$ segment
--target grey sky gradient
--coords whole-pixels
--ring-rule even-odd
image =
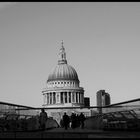
[[[0,84],[0,101],[10,102],[13,103],[38,107],[42,105],[43,103],[42,89],[46,87],[46,83],[48,76],[53,68],[57,65],[59,51],[61,44],[61,40],[64,40],[64,47],[65,47],[68,64],[74,67],[78,74],[80,82],[80,86],[84,87],[86,96],[90,97],[91,101],[91,105],[96,105],[96,92],[101,89],[105,89],[111,96],[111,102],[115,103],[140,97],[140,42],[140,3],[134,2],[127,2],[123,3],[115,2],[82,2],[63,2],[47,2],[41,3],[37,2],[31,3],[27,2],[21,3],[10,3],[7,5],[4,3],[0,3]]]

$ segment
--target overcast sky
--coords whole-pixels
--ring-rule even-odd
[[[74,67],[78,74],[80,82],[80,86],[84,88],[86,97],[90,97],[91,105],[96,105],[96,91],[103,89],[111,95],[111,103],[115,103],[128,100],[139,98],[140,92],[140,14],[140,3],[132,2],[104,2],[106,3],[100,2],[76,2],[49,2],[41,3],[37,2],[4,3],[0,2],[0,7],[0,83],[0,101],[38,107],[42,106],[43,100],[42,89],[46,87],[46,81],[51,71],[57,64],[59,50],[61,46],[61,40],[64,40],[64,47],[65,47],[68,64]]]

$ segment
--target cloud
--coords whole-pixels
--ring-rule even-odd
[[[1,9],[14,5],[18,3],[16,2],[0,2],[0,9]]]

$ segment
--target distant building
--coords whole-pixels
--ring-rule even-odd
[[[106,90],[100,90],[96,93],[97,105],[98,107],[107,106],[105,105],[110,105],[111,101],[110,100],[110,95],[109,94],[104,91]],[[102,108],[98,108],[99,113],[103,112],[102,111]]]
[[[88,97],[84,97],[84,106],[86,107],[90,107],[90,98]]]

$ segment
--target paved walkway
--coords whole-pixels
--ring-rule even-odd
[[[51,133],[54,134],[63,134],[64,139],[65,138],[69,138],[73,137],[78,138],[140,138],[140,134],[139,131],[112,131],[96,130],[84,128],[85,129],[78,128],[74,129],[68,128],[70,129],[66,130],[63,128],[54,128],[56,129],[48,130],[46,131],[51,134]]]
[[[140,138],[140,134],[139,132],[129,131],[109,131],[97,130],[85,129],[87,128],[83,129],[78,128],[74,129],[68,128],[70,129],[66,130],[63,128],[54,128],[54,129],[42,131],[38,131],[22,132],[0,132],[0,138]]]
[[[85,129],[78,128],[74,128],[76,129],[69,128],[66,130],[63,128],[53,128],[55,129],[46,130],[46,132],[63,132],[67,133],[65,132],[72,133],[94,133],[92,132],[96,133],[100,133],[104,131],[102,130],[96,130],[84,128]]]

